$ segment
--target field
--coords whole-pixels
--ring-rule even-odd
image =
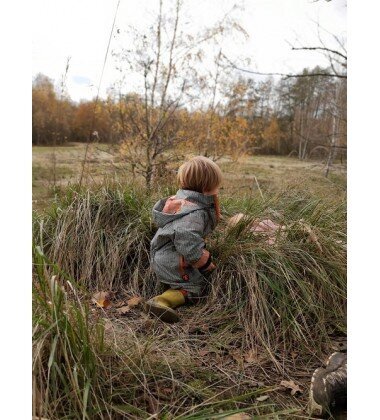
[[[236,163],[223,159],[219,162],[225,176],[224,187],[221,194],[245,195],[248,191],[255,195],[264,192],[268,195],[289,188],[312,193],[325,198],[344,199],[346,190],[346,165],[340,162],[336,162],[328,179],[324,178],[324,164],[318,161],[300,161],[295,158],[268,156],[243,157]],[[82,163],[85,153],[85,145],[80,143],[73,143],[73,146],[57,147],[33,147],[33,199],[34,207],[44,208],[54,195],[54,185],[60,187],[78,183],[82,169]],[[128,185],[131,181],[131,174],[127,171],[127,166],[118,155],[116,151],[104,144],[93,144],[89,149],[86,167],[84,173],[87,183],[92,184],[103,183],[105,178],[114,180]],[[134,181],[139,183],[139,179]]]
[[[149,269],[149,242],[155,231],[150,218],[151,207],[157,199],[176,190],[168,178],[147,194],[140,179],[133,179],[122,160],[104,145],[91,145],[82,185],[77,185],[81,175],[85,145],[78,144],[61,148],[33,147],[34,256],[33,347],[34,414],[51,419],[67,418],[190,419],[308,418],[307,404],[310,376],[332,351],[346,348],[346,167],[337,161],[328,179],[324,177],[323,164],[316,161],[301,162],[293,158],[266,156],[243,157],[238,163],[224,159],[220,162],[225,178],[221,193],[222,221],[207,243],[219,267],[211,279],[208,297],[201,304],[179,308],[182,321],[174,325],[164,324],[145,315],[142,310],[142,301],[160,290]],[[268,217],[285,227],[284,234],[277,237],[275,243],[268,243],[268,238],[250,234],[247,227],[251,221]],[[228,217],[240,212],[247,214],[249,218],[231,229],[227,225]]]

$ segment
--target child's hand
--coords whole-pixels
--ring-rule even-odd
[[[207,275],[212,274],[210,273],[216,269],[215,263],[211,262],[208,267],[204,270],[200,270],[201,274],[203,275]]]

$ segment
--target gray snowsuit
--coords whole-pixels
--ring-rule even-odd
[[[160,281],[174,289],[182,289],[194,296],[200,296],[205,285],[205,279],[200,271],[210,260],[210,253],[206,250],[204,239],[215,227],[219,218],[219,208],[217,196],[210,196],[194,191],[180,189],[175,196],[163,199],[157,202],[153,209],[153,219],[158,228],[157,232],[151,242],[151,266]]]

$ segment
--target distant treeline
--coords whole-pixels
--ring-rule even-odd
[[[302,159],[327,156],[332,147],[341,153],[345,151],[346,143],[346,80],[329,77],[307,75],[317,73],[321,69],[317,68],[310,71],[305,69],[301,77],[283,78],[276,82],[272,77],[262,81],[240,78],[224,88],[224,97],[218,99],[218,106],[195,109],[189,109],[184,106],[177,108],[160,130],[160,134],[167,141],[173,136],[173,145],[207,154],[208,149],[212,150],[218,155],[228,154],[237,156],[245,153],[286,155],[293,154]],[[95,140],[106,143],[118,144],[133,141],[138,143],[140,127],[145,123],[146,105],[144,98],[136,94],[111,94],[105,99],[74,102],[66,95],[57,91],[52,80],[40,73],[33,79],[32,96],[33,115],[32,122],[32,139],[34,145],[60,145],[70,142],[85,142]],[[154,118],[155,109],[149,110]]]

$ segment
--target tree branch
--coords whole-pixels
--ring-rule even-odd
[[[269,72],[262,72],[244,69],[237,66],[231,63],[231,67],[235,68],[237,70],[245,72],[251,74],[267,76],[279,76],[287,78],[291,78],[314,77],[333,77],[338,78],[347,79],[347,75],[339,74],[324,72],[316,72],[305,74],[296,74]]]
[[[320,50],[338,55],[346,60],[347,60],[347,56],[340,52],[326,47],[292,47],[292,50]]]

